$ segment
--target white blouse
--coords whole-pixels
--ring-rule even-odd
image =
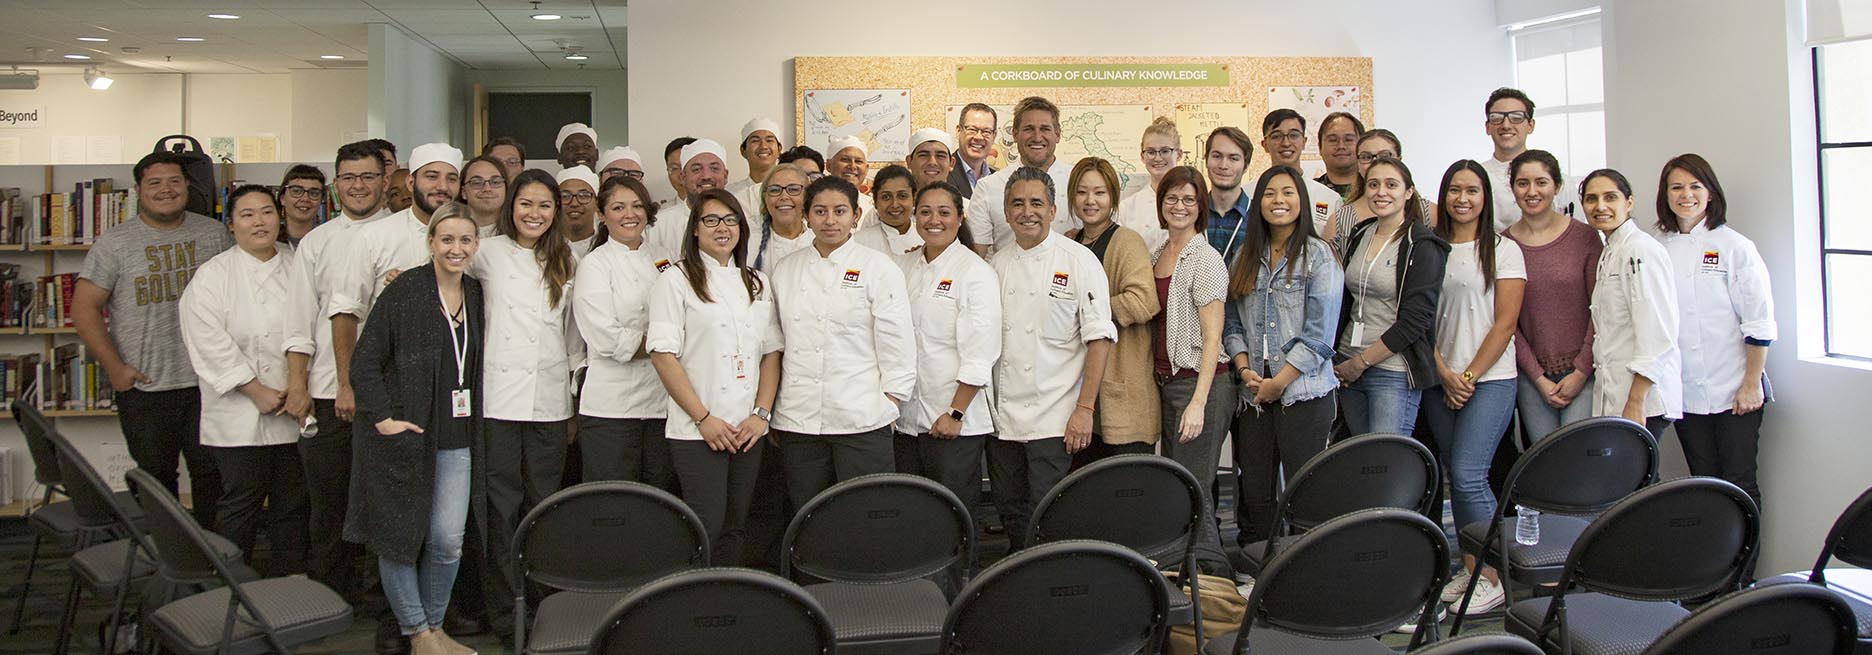
[[[1605,247],[1599,259],[1590,308],[1595,335],[1592,348],[1595,372],[1594,415],[1621,415],[1635,375],[1643,375],[1654,383],[1644,400],[1644,416],[1681,419],[1683,406],[1680,354],[1677,345],[1680,317],[1670,258],[1661,243],[1638,227],[1636,220],[1628,220],[1606,237]]]
[[[739,267],[723,266],[704,256],[708,290],[713,302],[703,302],[694,292],[680,264],[666,269],[654,284],[649,301],[647,351],[669,353],[677,358],[704,407],[710,413],[736,425],[753,413],[759,381],[761,356],[780,350],[784,341],[776,320],[772,289],[764,275],[757,273],[759,295],[749,298]],[[696,424],[671,398],[667,404],[666,436],[671,439],[702,440]]]
[[[658,276],[671,265],[671,257],[647,244],[635,250],[620,242],[611,239],[580,260],[572,291],[572,305],[575,321],[589,356],[585,383],[579,398],[579,414],[587,416],[624,419],[664,419],[669,398],[646,354],[638,355],[647,334],[649,299]]]
[[[181,333],[201,389],[201,444],[216,447],[266,446],[296,443],[300,434],[294,418],[286,415],[263,415],[239,387],[252,380],[282,392],[287,386],[285,331],[287,321],[288,281],[294,255],[292,247],[279,243],[274,257],[263,262],[238,247],[228,249],[199,266],[180,300]]]
[[[898,404],[910,398],[916,380],[916,349],[903,273],[888,256],[849,240],[823,258],[815,248],[804,249],[782,259],[772,274],[780,325],[786,345],[779,396],[773,412],[773,429],[805,434],[828,435],[862,433],[890,425],[899,417]]]
[[[483,240],[467,272],[480,281],[485,295],[486,345],[483,363],[483,413],[486,418],[513,421],[556,421],[571,418],[571,372],[583,358],[583,346],[571,312],[574,285],[568,280],[557,306],[550,306],[542,266],[531,249],[523,248],[506,235]]]
[[[909,402],[904,403],[896,430],[913,435],[927,433],[937,419],[950,413],[956,390],[960,384],[988,386],[995,362],[1001,357],[1001,305],[998,280],[992,268],[972,251],[957,242],[932,261],[926,261],[920,254],[907,260],[908,292],[918,351],[915,389]],[[995,430],[988,408],[988,391],[978,392],[964,411],[960,435],[971,436],[991,433]]]
[[[991,264],[1001,284],[1003,355],[994,373],[993,414],[999,440],[1026,441],[1062,437],[1077,400],[1090,341],[1116,339],[1116,328],[1111,318],[1108,280],[1100,261],[1083,246],[1053,231],[1042,242],[1029,250],[1015,245],[995,252]]]

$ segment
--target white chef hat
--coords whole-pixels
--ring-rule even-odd
[[[410,154],[409,163],[409,170],[413,173],[432,163],[446,163],[460,173],[464,159],[462,151],[446,143],[427,143],[416,147]]]
[[[747,122],[741,129],[741,143],[745,144],[748,138],[756,131],[766,131],[774,135],[777,139],[780,129],[778,123],[772,119],[764,118],[756,118]]]
[[[906,149],[906,153],[913,151],[924,142],[935,141],[944,145],[948,150],[953,151],[957,148],[957,144],[953,136],[944,130],[933,128],[921,128],[911,134]]]
[[[555,183],[562,184],[570,180],[579,180],[588,184],[594,192],[600,187],[597,175],[588,167],[584,165],[576,165],[562,170],[555,175]]]
[[[827,150],[824,154],[829,159],[836,156],[839,152],[847,148],[857,148],[869,159],[868,148],[863,140],[851,135],[832,137]]]
[[[725,164],[727,160],[726,150],[719,143],[711,139],[701,138],[683,147],[680,151],[679,160],[680,166],[686,168],[688,163],[694,158],[702,154],[713,154]]]
[[[599,158],[599,169],[608,168],[610,164],[623,160],[628,160],[636,163],[642,168],[642,160],[637,151],[627,146],[617,146],[606,151]]]
[[[562,148],[566,140],[573,134],[583,134],[592,140],[594,146],[597,142],[597,136],[595,130],[589,126],[583,123],[574,122],[563,126],[559,131],[555,140],[555,148]]]

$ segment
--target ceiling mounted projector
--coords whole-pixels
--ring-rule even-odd
[[[84,75],[85,82],[92,90],[107,90],[113,84],[114,80],[106,75],[96,66],[91,66],[86,68]]]
[[[0,90],[33,90],[37,88],[39,81],[39,72],[36,70],[15,68],[9,72],[0,73]]]

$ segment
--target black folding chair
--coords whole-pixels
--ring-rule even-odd
[[[1434,454],[1418,440],[1398,434],[1368,434],[1334,443],[1305,463],[1294,475],[1279,499],[1272,538],[1244,546],[1235,564],[1246,566],[1241,572],[1257,576],[1264,564],[1299,534],[1333,518],[1359,510],[1390,507],[1428,513],[1442,479]]]
[[[1169,604],[1166,619],[1167,625],[1192,625],[1198,646],[1206,639],[1195,609],[1200,601],[1195,552],[1197,529],[1204,517],[1204,497],[1196,478],[1180,464],[1167,457],[1145,454],[1106,457],[1076,470],[1057,483],[1035,508],[1029,535],[1034,544],[1065,540],[1100,540],[1127,546],[1162,567],[1176,567],[1184,573],[1174,582],[1166,581]]]
[[[1249,596],[1238,632],[1210,641],[1202,651],[1210,655],[1245,655],[1249,653],[1332,653],[1390,655],[1395,652],[1375,638],[1412,619],[1432,628],[1415,632],[1410,647],[1435,640],[1434,613],[1441,587],[1449,577],[1449,546],[1441,528],[1417,511],[1384,507],[1350,513],[1319,524],[1282,549],[1265,566]]]
[[[640,653],[735,653],[739,655],[825,655],[834,652],[837,640],[827,612],[800,587],[772,574],[744,568],[719,567],[684,571],[662,577],[630,593],[605,615],[590,645],[589,655],[624,655]]]
[[[1411,655],[1544,655],[1540,649],[1530,642],[1517,636],[1501,633],[1477,633],[1438,642],[1410,651]]]
[[[1658,446],[1652,434],[1641,425],[1621,417],[1592,417],[1563,426],[1532,446],[1516,462],[1498,496],[1497,513],[1493,520],[1458,527],[1460,551],[1499,571],[1506,603],[1514,602],[1514,584],[1538,585],[1554,583],[1563,572],[1568,552],[1591,519],[1620,500],[1656,481],[1659,464]],[[1514,539],[1517,505],[1538,510],[1539,543],[1524,546]],[[1472,575],[1466,587],[1450,631],[1452,635],[1459,634],[1480,576]]]
[[[299,575],[244,582],[235,572],[235,568],[221,558],[191,514],[150,473],[134,468],[126,475],[149,519],[150,535],[156,546],[159,576],[177,585],[196,585],[213,581],[223,586],[172,601],[151,613],[145,626],[153,629],[165,648],[188,655],[237,655],[290,652],[293,647],[345,632],[352,623],[352,607],[332,589]]]
[[[26,604],[42,546],[48,539],[60,548],[74,553],[93,544],[120,537],[122,533],[110,517],[101,515],[80,516],[77,505],[69,502],[54,503],[55,496],[69,498],[59,463],[58,450],[47,437],[54,430],[45,416],[29,402],[16,399],[9,405],[32,458],[35,482],[46,489],[37,508],[27,515],[34,535],[23,584],[7,634],[16,634],[22,626]],[[120,503],[131,508],[132,524],[143,522],[142,511],[127,494],[119,497]],[[61,616],[61,635],[68,631],[70,615]]]
[[[1814,566],[1809,572],[1778,575],[1758,582],[1757,587],[1805,582],[1826,587],[1838,593],[1855,613],[1859,653],[1872,653],[1872,570],[1872,538],[1872,488],[1868,488],[1843,511],[1826,537]],[[1827,568],[1835,557],[1858,568]]]
[[[641,482],[603,481],[575,485],[549,496],[520,520],[511,546],[521,583],[515,591],[515,653],[566,654],[586,652],[597,628],[614,605],[631,591],[665,575],[708,565],[707,534],[700,520],[686,504],[667,492]],[[529,634],[525,589],[527,580],[559,591],[542,598]]]
[[[1022,550],[988,567],[959,594],[944,622],[940,652],[946,655],[1128,655],[1152,649],[1163,641],[1169,587],[1152,563],[1132,549],[1105,541],[1067,540],[1036,545]]]
[[[782,540],[781,576],[791,579],[798,573],[823,582],[805,585],[805,590],[825,609],[837,634],[839,651],[846,654],[912,652],[933,652],[939,643],[942,623],[949,606],[947,595],[929,576],[959,570],[954,580],[966,581],[975,548],[975,526],[966,506],[950,490],[924,477],[892,473],[859,476],[832,486],[799,508]]]
[[[1554,597],[1537,597],[1512,604],[1504,624],[1508,631],[1531,640],[1551,654],[1635,655],[1690,613],[1677,603],[1737,589],[1747,565],[1756,554],[1760,527],[1758,510],[1749,496],[1733,484],[1714,478],[1682,478],[1648,487],[1615,504],[1588,526],[1571,548]]]
[[[1752,588],[1724,596],[1698,609],[1658,638],[1655,643],[1643,651],[1644,655],[1761,655],[1765,653],[1816,655],[1850,655],[1854,650],[1857,634],[1852,608],[1837,594],[1817,585],[1778,585]]]

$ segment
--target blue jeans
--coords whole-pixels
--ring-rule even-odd
[[[1562,409],[1556,409],[1547,404],[1541,395],[1538,387],[1524,374],[1517,377],[1517,401],[1523,432],[1529,443],[1538,442],[1561,426],[1592,417],[1592,402],[1595,379],[1589,377],[1579,393],[1569,405]]]
[[[1354,436],[1375,433],[1391,433],[1408,436],[1412,434],[1423,392],[1409,388],[1407,372],[1369,368],[1356,381],[1342,389],[1339,397],[1348,430]]]
[[[1434,387],[1424,393],[1424,414],[1450,482],[1455,525],[1459,527],[1488,520],[1496,510],[1495,496],[1489,487],[1488,477],[1495,453],[1515,408],[1516,380],[1506,379],[1477,383],[1474,393],[1461,410],[1450,409],[1446,403],[1443,386]]]
[[[452,588],[460,566],[470,492],[470,449],[460,448],[435,452],[435,474],[429,532],[418,567],[399,563],[380,557],[378,563],[384,593],[405,635],[442,627]]]

